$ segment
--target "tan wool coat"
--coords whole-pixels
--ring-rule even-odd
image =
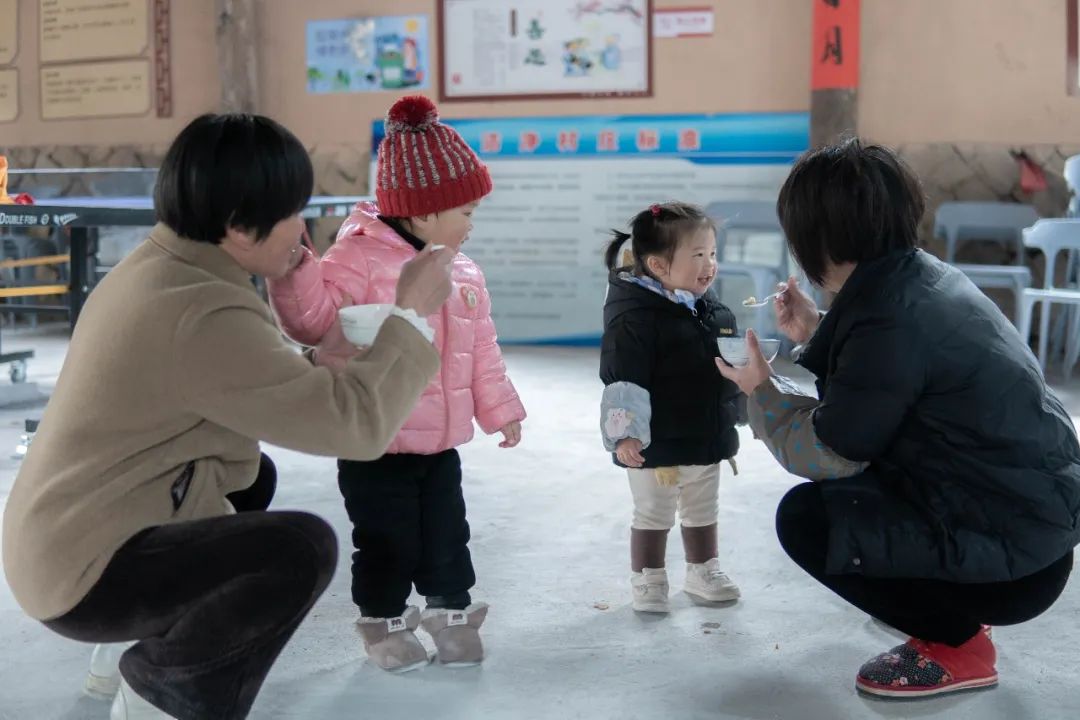
[[[252,485],[260,458],[259,440],[310,454],[372,460],[382,454],[439,368],[439,357],[430,343],[404,319],[390,317],[369,352],[351,360],[341,375],[313,366],[283,340],[267,306],[255,291],[248,274],[218,246],[186,240],[159,224],[147,240],[105,277],[89,298],[74,331],[61,375],[11,492],[3,517],[3,564],[8,583],[21,607],[35,619],[56,619],[74,608],[90,591],[117,550],[140,530],[159,525],[221,515],[230,511],[225,495]],[[176,491],[177,481],[190,464],[194,475],[182,494]]]

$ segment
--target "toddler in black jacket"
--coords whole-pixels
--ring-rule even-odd
[[[616,464],[627,469],[634,503],[631,543],[633,609],[648,612],[668,612],[668,583],[665,565],[666,540],[679,512],[687,563],[685,592],[710,602],[737,600],[740,590],[718,566],[717,525],[720,461],[732,459],[738,448],[737,422],[740,390],[716,371],[717,338],[736,334],[735,316],[710,289],[717,270],[715,227],[699,207],[682,203],[668,203],[649,207],[631,220],[631,234],[616,231],[604,257],[611,272],[605,306],[600,375],[605,385],[601,424],[605,447],[614,454]],[[632,251],[620,263],[620,252],[629,239]]]

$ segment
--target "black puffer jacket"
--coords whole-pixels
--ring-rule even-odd
[[[933,578],[966,583],[1005,581],[1030,575],[1062,557],[1080,541],[1080,446],[1071,420],[1056,397],[1047,389],[1035,358],[1012,325],[962,273],[921,251],[908,251],[858,265],[798,361],[817,376],[821,404],[813,416],[818,439],[844,457],[872,463],[867,472],[849,479],[823,481],[831,529],[827,567],[831,573],[857,573],[877,577]]]
[[[718,355],[717,338],[736,334],[735,316],[711,291],[697,302],[696,315],[688,308],[612,273],[604,312],[604,332],[602,342],[600,376],[606,386],[619,381],[632,383],[650,392],[652,442],[643,454],[648,468],[685,465],[709,465],[734,456],[738,449],[738,436],[735,426],[738,416],[738,399],[742,397],[737,387],[718,373],[714,360]]]

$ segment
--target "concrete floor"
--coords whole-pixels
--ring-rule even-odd
[[[946,720],[1062,720],[1079,716],[1080,589],[1074,583],[1051,611],[1026,625],[996,629],[1001,687],[980,694],[914,703],[873,701],[855,695],[853,674],[866,658],[903,641],[807,579],[781,552],[772,529],[775,504],[794,481],[745,433],[738,477],[725,477],[721,501],[722,564],[742,587],[744,600],[731,608],[698,607],[678,592],[669,618],[639,617],[629,608],[628,557],[629,494],[623,474],[610,465],[599,445],[596,410],[600,391],[595,350],[511,348],[507,363],[531,414],[519,449],[500,450],[495,439],[482,437],[463,450],[478,585],[473,596],[493,606],[484,634],[490,656],[482,668],[455,670],[432,667],[404,676],[391,676],[368,665],[352,623],[358,614],[350,603],[347,547],[334,582],[275,666],[251,716],[256,719],[435,718],[442,720],[485,718],[620,718],[751,718],[755,720],[838,720],[870,718],[932,718]],[[90,648],[52,635],[20,612],[5,585],[0,584],[0,720],[95,720],[108,718],[108,705],[80,695]],[[336,487],[334,461],[269,448],[281,473],[276,508],[302,508],[331,520],[345,544],[350,530]],[[30,378],[47,391],[58,373],[65,347],[64,334],[46,330],[30,334],[4,333],[4,349],[32,346],[40,356],[30,363]],[[0,409],[0,505],[6,498],[19,463],[10,458],[24,417],[41,412],[37,409]],[[674,593],[683,580],[679,541],[673,537],[669,557]],[[1079,415],[1080,387],[1068,386],[1061,393]]]

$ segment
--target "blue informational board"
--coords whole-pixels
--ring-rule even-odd
[[[609,116],[446,119],[479,154],[491,170],[495,188],[476,213],[474,231],[463,251],[478,262],[486,276],[493,301],[493,313],[501,338],[508,343],[596,343],[602,331],[602,310],[607,274],[600,258],[611,228],[624,229],[632,216],[653,203],[677,199],[702,205],[721,200],[774,200],[795,159],[809,147],[809,117],[807,113]],[[755,238],[751,250],[765,256],[785,251],[781,237]],[[381,120],[373,124],[372,185],[374,189],[374,159],[384,131]],[[745,298],[744,287],[731,292]]]

